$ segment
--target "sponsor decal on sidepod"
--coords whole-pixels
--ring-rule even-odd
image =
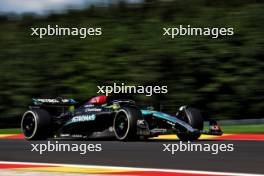
[[[78,122],[91,121],[95,120],[95,115],[94,114],[92,115],[82,115],[73,117],[71,121],[74,122]]]

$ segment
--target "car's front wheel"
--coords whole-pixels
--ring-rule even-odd
[[[202,129],[203,131],[203,125],[204,121],[201,112],[197,109],[189,107],[188,107],[184,109],[181,114],[181,120],[185,121],[187,123],[195,129],[200,130],[194,133],[186,132],[178,133],[177,136],[178,136],[180,140],[185,141],[190,141],[197,140],[200,136],[201,135],[200,132]]]
[[[137,120],[141,118],[142,115],[140,110],[136,108],[132,107],[127,107],[129,108],[123,108],[118,111],[115,116],[113,126],[114,132],[117,139],[122,141],[127,140],[131,140],[136,139],[137,135]]]

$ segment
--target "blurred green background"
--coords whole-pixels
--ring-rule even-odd
[[[63,14],[50,14],[46,16],[37,16],[33,14],[25,14],[19,17],[0,15],[0,121],[1,127],[14,126],[19,125],[19,120],[33,97],[55,98],[59,96],[72,97],[78,100],[85,100],[89,97],[95,95],[98,90],[96,86],[110,84],[114,82],[139,85],[168,85],[168,94],[153,95],[152,97],[136,96],[135,99],[143,104],[159,104],[164,111],[174,113],[180,105],[189,104],[196,106],[208,112],[208,118],[224,119],[263,118],[264,108],[264,31],[264,1],[223,0],[219,1],[207,0],[184,0],[166,1],[148,0],[141,3],[129,4],[122,2],[105,6],[87,6],[87,8],[76,10],[70,10]],[[41,39],[30,36],[32,27],[47,27],[47,25],[58,25],[62,27],[102,27],[103,35],[81,39],[75,36],[54,36]],[[196,27],[234,27],[234,36],[225,36],[214,39],[207,36],[183,36],[172,39],[163,36],[163,27],[176,27],[181,24]]]

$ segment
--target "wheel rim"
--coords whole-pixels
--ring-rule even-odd
[[[115,132],[118,138],[121,139],[125,138],[127,134],[129,126],[129,122],[127,116],[123,113],[121,114],[120,114],[116,117],[114,125]]]
[[[34,118],[33,114],[30,113],[26,115],[23,120],[22,126],[24,135],[26,136],[24,137],[31,137],[34,133],[36,125],[35,120],[35,116]]]

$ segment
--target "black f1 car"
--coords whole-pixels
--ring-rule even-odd
[[[24,136],[28,140],[44,140],[48,138],[75,137],[90,138],[94,133],[98,134],[106,131],[117,139],[120,140],[133,140],[142,138],[145,139],[163,134],[176,134],[180,140],[197,140],[201,134],[218,135],[222,135],[222,131],[215,121],[211,121],[209,131],[203,131],[204,121],[199,110],[188,106],[181,106],[175,116],[148,109],[140,109],[133,100],[116,99],[112,99],[106,96],[96,96],[86,103],[75,109],[76,103],[73,99],[65,99],[61,98],[53,99],[33,99],[33,104],[24,114],[22,118],[21,125]]]

